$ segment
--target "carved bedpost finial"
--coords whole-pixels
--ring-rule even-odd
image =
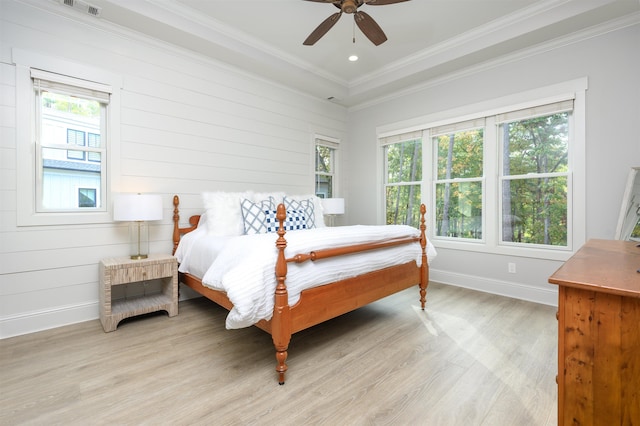
[[[176,250],[180,240],[179,221],[180,220],[178,207],[179,205],[179,197],[176,195],[174,195],[173,200],[173,204],[174,208],[173,213],[173,221],[174,225],[173,236],[173,247],[172,254],[175,254]]]

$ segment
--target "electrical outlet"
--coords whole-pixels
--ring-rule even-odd
[[[508,263],[508,272],[511,273],[516,273],[516,265],[517,264],[509,262],[511,263]]]

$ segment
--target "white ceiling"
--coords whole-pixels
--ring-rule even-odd
[[[434,78],[503,56],[523,51],[553,40],[568,40],[566,36],[582,31],[589,35],[596,25],[600,29],[640,22],[640,0],[413,0],[391,5],[374,6],[365,4],[359,9],[371,15],[386,33],[389,40],[376,48],[354,25],[352,15],[343,14],[337,24],[313,46],[303,46],[302,41],[326,18],[339,10],[331,4],[299,0],[85,0],[101,9],[100,19],[147,34],[252,72],[320,98],[332,98],[333,102],[348,106],[358,105]],[[348,62],[347,57],[355,53],[361,58],[356,62]]]

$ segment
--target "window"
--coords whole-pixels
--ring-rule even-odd
[[[336,159],[339,145],[336,140],[329,140],[330,138],[325,137],[321,138],[316,138],[315,147],[315,193],[320,198],[331,198],[336,197],[336,167],[337,161]]]
[[[36,212],[67,211],[92,208],[96,209],[105,207],[104,193],[105,195],[106,169],[102,163],[106,150],[101,143],[101,134],[105,132],[106,111],[109,99],[109,92],[85,88],[83,82],[63,76],[31,70],[35,102],[34,110],[34,129],[36,149],[36,197]],[[90,202],[84,198],[87,194],[75,194],[79,187],[101,188],[97,194],[93,194]],[[87,135],[91,136],[87,144]]]
[[[485,121],[476,120],[432,129],[432,144],[435,150],[435,176],[434,180],[436,197],[435,214],[435,235],[445,237],[472,239],[482,239],[483,229],[483,187],[484,165],[484,128],[478,126]]]
[[[78,207],[96,207],[97,203],[96,194],[96,188],[78,188]]]
[[[417,227],[419,223],[420,214],[422,175],[422,137],[421,132],[415,132],[382,139],[381,143],[384,153],[384,178],[385,224],[405,224]]]
[[[111,222],[109,195],[111,180],[119,175],[119,106],[122,78],[105,70],[15,48],[11,50],[16,74],[16,151],[18,164],[17,175],[17,209],[16,222],[18,226],[63,225]]]
[[[566,247],[568,242],[569,181],[570,171],[569,164],[570,122],[573,101],[559,103],[497,116],[501,155],[501,238],[501,242],[547,245]]]
[[[427,204],[428,231],[434,243],[443,248],[561,260],[566,260],[573,249],[585,242],[585,106],[586,78],[572,81],[504,97],[474,105],[466,105],[455,110],[439,112],[431,116],[410,120],[397,130],[379,128],[381,150],[384,160],[382,187],[386,223],[405,223],[415,225],[414,219],[420,199]],[[424,174],[420,173],[420,155],[424,156]]]

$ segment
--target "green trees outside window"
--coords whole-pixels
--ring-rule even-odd
[[[500,133],[502,137],[502,241],[535,244],[566,246],[568,235],[567,223],[569,155],[569,114],[568,112],[500,124]]]
[[[430,191],[433,204],[427,209],[434,219],[431,231],[435,236],[453,240],[482,241],[503,244],[517,244],[568,247],[570,234],[569,206],[571,202],[570,133],[573,101],[563,101],[556,103],[479,118],[429,129],[429,147],[423,147],[422,133],[415,132],[386,137],[380,140],[384,151],[384,186],[386,223],[417,226],[422,193],[422,184],[431,184]],[[428,175],[423,181],[423,149],[427,149]]]
[[[386,145],[384,149],[385,155],[385,190],[386,224],[404,224],[416,227],[419,225],[419,210],[421,202],[422,156],[422,139],[415,139]]]

